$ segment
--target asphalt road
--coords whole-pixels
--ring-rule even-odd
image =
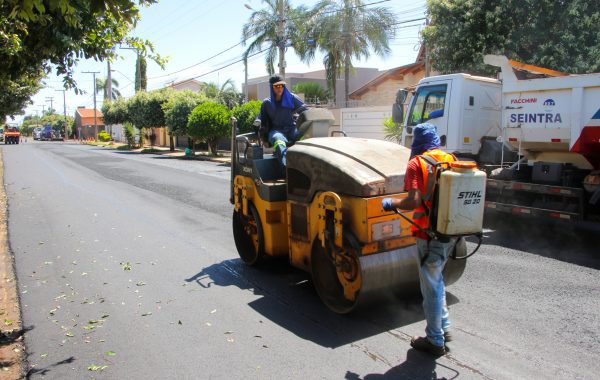
[[[227,166],[209,162],[175,160],[155,155],[141,155],[63,143],[29,143],[2,147],[5,164],[5,183],[9,204],[9,242],[15,258],[31,378],[166,379],[429,379],[436,378],[493,379],[538,378],[591,379],[600,374],[600,275],[599,230],[579,230],[500,216],[486,223],[486,243],[470,261],[463,277],[447,290],[455,338],[449,355],[435,360],[410,348],[410,336],[422,334],[425,325],[419,300],[385,299],[373,307],[345,316],[334,315],[321,304],[305,275],[279,262],[264,271],[245,267],[238,258],[232,239]]]

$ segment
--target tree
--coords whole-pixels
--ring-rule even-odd
[[[237,125],[238,133],[246,133],[252,131],[252,125],[254,121],[259,115],[262,102],[257,100],[254,100],[243,104],[232,109],[231,113],[233,117],[237,118]]]
[[[165,125],[168,127],[171,138],[171,150],[174,150],[174,145],[172,142],[172,136],[184,136],[188,134],[187,126],[189,116],[195,107],[207,100],[206,96],[202,93],[197,93],[190,90],[186,90],[182,91],[174,91],[170,96],[167,101],[161,105],[165,115]]]
[[[320,84],[315,82],[302,82],[295,85],[292,90],[294,93],[299,94],[299,93],[304,94],[305,98],[307,102],[319,100],[320,101],[325,101],[329,98],[329,94],[326,90],[322,88]]]
[[[118,124],[122,124],[129,120],[128,109],[127,101],[121,98],[113,101],[108,101],[104,102],[101,110],[103,115],[104,122],[108,125]]]
[[[325,53],[324,62],[330,87],[335,97],[336,93],[335,86],[339,71],[343,68],[345,84],[345,101],[349,100],[349,89],[350,71],[353,67],[352,59],[366,59],[373,53],[383,57],[390,53],[389,40],[394,36],[394,30],[391,26],[396,22],[396,16],[387,8],[383,7],[367,8],[362,0],[340,0],[338,1],[323,1],[321,4],[323,11],[314,24],[313,31],[317,36],[317,47]],[[304,60],[309,59],[312,48],[310,48],[302,54]]]
[[[271,75],[275,74],[274,63],[278,56],[278,48],[281,46],[286,46],[288,38],[292,41],[292,45],[299,40],[298,38],[300,26],[307,15],[307,9],[303,6],[293,8],[288,0],[261,0],[267,5],[266,9],[262,9],[257,11],[253,11],[247,23],[243,26],[242,35],[242,45],[245,46],[247,41],[254,38],[249,44],[243,55],[245,65],[247,65],[247,60],[252,54],[267,50],[265,58],[266,71]],[[283,37],[277,36],[278,25],[281,18],[278,13],[278,9],[281,4],[283,6],[285,18],[285,28],[283,33]],[[268,45],[264,49],[263,45]]]
[[[39,89],[41,79],[54,68],[57,75],[64,75],[64,87],[77,89],[73,76],[73,68],[81,57],[102,60],[116,57],[116,45],[125,44],[134,47],[145,56],[149,56],[163,66],[165,61],[159,56],[152,54],[153,46],[147,41],[127,36],[139,18],[139,6],[146,6],[156,2],[152,0],[18,0],[5,0],[0,2],[0,89],[0,117],[17,113],[28,103],[31,96]]]
[[[147,87],[147,64],[146,59],[142,56],[138,54],[137,58],[135,76],[135,92],[142,91],[146,91]]]
[[[226,106],[213,102],[206,102],[197,106],[192,112],[189,117],[188,124],[188,134],[193,139],[207,142],[211,154],[217,155],[218,140],[229,135],[229,123],[230,111]]]
[[[219,88],[219,85],[213,82],[204,82],[199,85],[199,90],[206,95],[207,98],[227,106],[230,109],[243,103],[243,95],[236,90],[234,81],[229,77]]]
[[[172,91],[172,88],[148,92],[142,91],[138,92],[131,98],[127,102],[127,119],[137,128],[141,130],[145,128],[151,128],[150,141],[153,146],[155,136],[153,128],[161,127],[165,125],[165,115],[162,106],[167,100]]]
[[[121,97],[121,94],[118,89],[119,83],[115,78],[111,79],[112,86],[111,90],[111,94],[112,98],[108,99],[109,98],[108,89],[108,79],[96,78],[96,93],[103,92],[103,99],[108,100],[115,100]]]
[[[569,0],[561,1],[546,0],[528,1],[507,0],[496,2],[482,0],[458,1],[428,0],[428,10],[431,23],[423,32],[424,41],[431,47],[433,67],[442,73],[466,72],[472,74],[487,75],[497,72],[497,68],[486,66],[483,62],[483,55],[488,54],[502,54],[512,59],[569,73],[587,73],[600,71],[600,35],[598,27],[600,23],[600,4],[596,1]]]

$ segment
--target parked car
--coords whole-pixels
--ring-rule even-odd
[[[64,141],[64,139],[62,135],[61,131],[59,131],[53,130],[53,135],[52,140],[55,141]]]
[[[45,125],[42,130],[40,134],[40,140],[45,141],[52,141],[54,136],[52,126],[50,125]]]
[[[32,133],[34,141],[35,140],[40,140],[41,136],[41,131],[42,133],[43,128],[39,127],[35,127]]]

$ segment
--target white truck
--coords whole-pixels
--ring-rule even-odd
[[[545,69],[527,79],[518,79],[514,69],[515,64],[505,57],[487,55],[484,62],[501,68],[501,80],[464,74],[456,74],[427,77],[420,81],[408,106],[404,122],[403,144],[410,147],[413,126],[426,121],[437,126],[444,150],[477,161],[489,174],[486,192],[486,207],[498,211],[575,221],[584,220],[600,222],[600,74],[568,75]]]

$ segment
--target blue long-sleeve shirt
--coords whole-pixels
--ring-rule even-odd
[[[281,101],[272,102],[270,98],[266,98],[261,105],[260,118],[263,122],[270,122],[270,130],[276,130],[282,132],[287,135],[290,135],[295,129],[295,123],[293,117],[294,113],[300,113],[306,110],[307,108],[299,97],[293,94],[292,93],[294,109],[282,107]]]

